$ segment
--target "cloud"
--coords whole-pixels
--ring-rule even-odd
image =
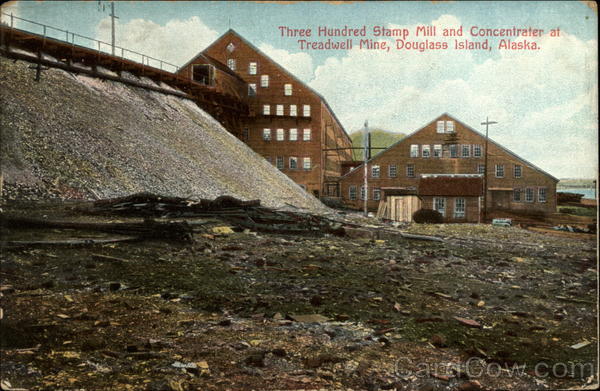
[[[116,22],[116,45],[131,50],[172,63],[179,66],[190,60],[218,37],[217,32],[205,25],[199,17],[193,16],[186,20],[173,19],[162,25],[143,19],[133,19],[125,23]],[[101,20],[96,29],[96,38],[107,43],[111,43],[111,26],[110,17]],[[140,61],[139,56],[128,56],[135,60]],[[102,49],[108,51],[109,47]]]
[[[494,51],[492,55],[474,55],[469,51],[448,50],[442,51],[391,50],[387,52],[353,49],[342,57],[331,57],[315,69],[315,76],[309,85],[325,96],[345,127],[350,130],[360,128],[366,118],[373,125],[405,133],[416,130],[442,113],[447,112],[477,129],[482,128],[478,125],[487,116],[500,123],[489,130],[491,137],[513,151],[556,176],[596,176],[597,170],[597,40],[584,41],[563,31],[561,38],[544,36],[539,41],[542,49],[535,51]],[[460,26],[460,20],[453,15],[444,15],[430,23],[440,28]],[[389,25],[390,28],[406,27],[412,32],[416,26],[401,26]],[[490,41],[495,46],[497,41]]]
[[[278,49],[267,43],[262,43],[258,48],[276,62],[301,80],[307,82],[313,78],[313,59],[309,54],[301,52],[293,53],[283,49]]]

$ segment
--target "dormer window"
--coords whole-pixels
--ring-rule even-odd
[[[233,43],[229,43],[226,48],[228,52],[232,53],[235,49],[235,45]]]
[[[231,70],[235,70],[236,68],[236,60],[234,59],[228,59],[227,61],[227,65]]]

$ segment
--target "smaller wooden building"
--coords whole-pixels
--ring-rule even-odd
[[[424,174],[420,176],[418,184],[418,195],[422,203],[421,208],[426,209],[432,209],[441,213],[444,218],[444,222],[455,223],[463,222],[476,223],[480,221],[483,191],[483,176],[478,174]]]

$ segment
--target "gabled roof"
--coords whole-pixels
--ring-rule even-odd
[[[183,69],[192,63],[199,58],[203,58],[207,62],[212,65],[216,68],[234,77],[244,84],[247,82],[228,67],[217,60],[208,55],[203,52],[200,52],[190,60],[180,67],[179,70]]]
[[[447,113],[443,113],[434,119],[418,129],[410,133],[381,152],[366,162],[368,164],[375,159],[381,156],[398,145],[404,142],[413,135],[419,132],[442,117],[446,116],[459,123],[468,130],[485,139],[485,135]],[[488,137],[488,141],[508,154],[521,161],[532,168],[548,176],[557,182],[560,180],[532,163],[522,158],[493,140]],[[359,168],[364,166],[364,161],[362,164],[340,178],[343,178],[355,172]]]
[[[187,65],[200,55],[204,53],[208,57],[205,53],[213,46],[230,34],[235,36],[255,51],[276,65],[280,70],[320,98],[336,121],[337,122],[350,143],[352,143],[352,140],[339,120],[334,112],[329,105],[326,99],[320,94],[298,78],[259,49],[234,30],[233,29],[229,29],[201,52],[201,53],[185,65]]]

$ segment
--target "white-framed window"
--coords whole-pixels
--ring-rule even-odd
[[[267,128],[264,128],[263,131],[263,140],[268,141],[272,140],[271,139],[271,129]]]
[[[485,173],[485,164],[478,164],[477,167],[477,173],[480,174],[484,175]]]
[[[437,133],[444,133],[445,131],[445,125],[444,121],[437,121],[437,125],[436,129]]]
[[[454,121],[446,121],[446,133],[453,133],[454,131]]]
[[[470,157],[470,152],[471,146],[468,144],[463,144],[461,150],[462,148],[462,152],[461,154],[463,158],[467,158]]]
[[[431,145],[422,145],[422,157],[425,158],[429,158],[431,153],[430,146]]]
[[[495,176],[498,178],[503,178],[504,176],[504,165],[500,164],[496,164],[498,165],[495,165]]]
[[[270,105],[263,105],[263,114],[266,115],[270,115]]]
[[[289,160],[289,169],[297,169],[298,167],[298,158],[296,157],[290,157]]]
[[[379,188],[374,188],[373,191],[373,200],[379,201],[381,198],[381,189]]]
[[[279,116],[283,116],[284,114],[284,105],[280,104],[276,105],[276,115]]]
[[[232,70],[236,70],[236,60],[231,58],[227,60],[227,66]]]
[[[546,201],[546,194],[547,192],[545,187],[542,187],[538,188],[538,202],[545,203]]]
[[[418,157],[419,155],[419,145],[415,144],[412,144],[410,147],[410,157]]]
[[[517,188],[516,188],[514,189],[513,190],[513,201],[517,202],[521,202],[522,201],[521,196],[521,189]]]
[[[256,96],[256,85],[255,83],[252,83],[248,84],[248,96]]]
[[[309,157],[304,157],[303,160],[303,166],[304,170],[310,170],[311,168],[311,158]]]
[[[285,84],[284,85],[284,95],[287,96],[291,96],[292,94],[292,84],[287,83]]]
[[[434,210],[438,211],[442,216],[445,216],[446,204],[446,199],[442,197],[434,197],[433,200],[433,206]]]
[[[305,129],[303,129],[303,141],[310,141],[311,139],[311,129],[307,128]]]
[[[451,144],[450,146],[449,144],[450,156],[452,158],[457,158],[458,156],[458,146],[455,144]]]
[[[389,165],[388,168],[388,175],[390,178],[394,178],[397,177],[397,166],[395,165]]]
[[[476,157],[481,157],[482,155],[482,146],[477,144],[475,145],[473,145],[473,156]]]
[[[526,188],[525,195],[525,201],[528,202],[534,202],[534,189],[532,188]]]
[[[251,75],[256,75],[257,73],[257,63],[255,62],[250,62],[248,68],[248,73]]]
[[[455,198],[454,213],[454,218],[465,218],[466,204],[465,198]]]
[[[284,158],[281,156],[277,156],[276,159],[276,167],[281,170],[284,169]]]
[[[230,42],[227,46],[226,48],[228,52],[232,53],[235,49],[235,45],[234,44]]]
[[[303,105],[303,116],[305,117],[309,117],[311,116],[311,112],[310,105]]]
[[[260,83],[261,87],[265,87],[265,88],[269,86],[269,75],[268,75],[264,74],[266,75],[261,75],[261,81]]]
[[[514,178],[521,178],[522,176],[522,166],[520,165],[514,165]]]
[[[437,158],[440,158],[442,155],[442,145],[440,144],[435,144],[433,150],[433,156]]]
[[[276,130],[276,140],[279,141],[283,141],[285,140],[285,136],[284,129],[280,128]]]
[[[356,185],[350,185],[349,188],[349,199],[352,200],[356,200],[357,198],[357,189]]]
[[[406,173],[407,177],[412,178],[416,177],[415,176],[415,168],[414,164],[409,164],[407,165],[406,166]]]
[[[380,166],[378,165],[373,165],[371,168],[371,176],[374,178],[379,178],[380,176]]]
[[[297,105],[290,105],[290,116],[297,116]]]
[[[366,190],[365,186],[361,186],[361,198],[360,196],[361,200],[369,199],[368,198],[368,194]]]
[[[298,130],[295,128],[291,128],[289,131],[289,141],[297,141],[298,139]]]

